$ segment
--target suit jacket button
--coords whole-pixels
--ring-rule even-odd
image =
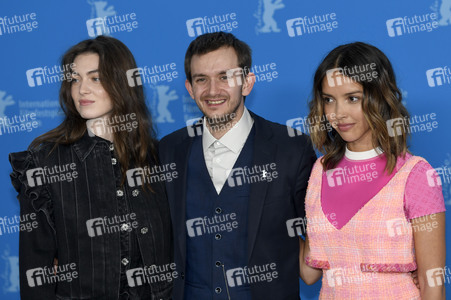
[[[141,227],[141,234],[146,234],[148,232],[148,228],[147,227],[143,227],[142,229]]]

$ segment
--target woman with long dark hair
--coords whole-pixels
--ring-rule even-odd
[[[19,256],[21,293],[22,299],[171,299],[172,279],[165,276],[173,270],[170,216],[163,182],[149,179],[147,170],[155,169],[157,163],[156,142],[150,116],[145,103],[143,88],[140,84],[129,84],[130,72],[137,68],[133,55],[123,43],[111,37],[100,36],[94,39],[83,41],[70,48],[63,57],[62,64],[71,68],[71,76],[61,84],[60,102],[65,118],[59,126],[35,139],[27,151],[9,154],[13,171],[11,175],[13,185],[19,194],[21,216],[31,216],[38,222],[35,230],[20,232]]]
[[[397,86],[393,69],[387,57],[376,47],[359,42],[338,46],[328,54],[319,66],[314,77],[313,98],[310,104],[310,128],[311,138],[316,148],[324,154],[314,165],[310,178],[306,197],[307,237],[300,254],[300,274],[306,283],[311,284],[323,277],[320,299],[421,299],[445,299],[445,286],[434,280],[444,272],[445,260],[445,209],[443,196],[435,171],[423,158],[413,155],[408,151],[407,142],[411,127],[409,115],[402,102],[402,96]],[[417,270],[420,289],[416,288],[410,272]]]

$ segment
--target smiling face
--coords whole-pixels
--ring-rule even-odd
[[[367,121],[364,116],[362,107],[363,93],[363,89],[361,85],[355,82],[341,78],[342,85],[330,86],[325,77],[322,82],[322,96],[324,103],[324,111],[328,120],[344,141],[346,141],[348,149],[352,151],[364,151],[373,149],[372,140],[372,133]],[[343,76],[337,74],[338,77]]]
[[[75,107],[82,118],[87,119],[91,119],[109,117],[113,108],[113,104],[108,94],[103,87],[99,78],[99,56],[95,53],[85,53],[77,56],[74,60],[74,63],[71,90],[71,94]]]
[[[227,70],[238,68],[238,58],[234,49],[230,47],[223,47],[202,55],[193,55],[191,62],[191,67],[192,81],[186,80],[185,85],[191,97],[195,100],[198,107],[207,118],[214,119],[230,119],[231,113],[235,122],[241,118],[244,110],[244,96],[248,95],[252,89],[253,85],[253,74],[249,73],[247,78],[242,85],[236,84],[233,86],[229,86],[227,75]]]

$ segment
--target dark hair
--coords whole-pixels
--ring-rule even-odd
[[[129,167],[131,162],[136,166],[147,166],[150,158],[157,162],[155,134],[150,115],[145,102],[143,88],[140,84],[132,87],[128,84],[126,72],[137,67],[134,57],[128,48],[120,41],[111,37],[99,36],[94,39],[85,40],[70,48],[64,55],[62,59],[62,65],[67,66],[72,64],[79,54],[96,53],[99,57],[99,72],[100,82],[112,101],[113,107],[111,117],[128,115],[132,113],[136,114],[137,128],[131,131],[117,131],[113,132],[115,147],[123,173],[122,182],[124,184],[126,171]],[[70,144],[80,139],[86,132],[86,120],[82,118],[76,109],[71,93],[72,80],[64,80],[61,85],[59,98],[61,107],[65,115],[63,122],[54,129],[38,137],[31,143],[30,148],[36,148],[44,142],[56,143],[53,149],[59,144]]]
[[[373,147],[381,147],[387,158],[386,170],[391,173],[396,165],[397,157],[407,152],[407,140],[409,133],[403,130],[401,135],[389,136],[387,125],[388,119],[403,118],[406,122],[405,126],[408,126],[409,113],[402,103],[402,95],[397,86],[394,72],[391,63],[384,53],[374,46],[360,42],[356,42],[339,46],[334,49],[326,56],[317,69],[314,76],[313,97],[309,104],[310,110],[309,117],[311,129],[330,127],[324,113],[324,101],[322,97],[322,84],[327,72],[332,69],[338,68],[351,70],[354,66],[372,66],[371,72],[376,72],[376,76],[365,78],[360,71],[353,75],[341,72],[342,75],[360,84],[363,88],[362,110],[371,130]],[[324,154],[322,162],[324,169],[333,169],[345,154],[346,143],[334,128],[330,133],[324,130],[310,130],[311,138],[316,148]]]
[[[232,33],[218,32],[213,33],[207,33],[199,36],[191,42],[186,52],[184,64],[186,77],[190,83],[192,82],[191,65],[191,60],[194,55],[203,55],[223,47],[232,47],[235,51],[238,58],[238,66],[244,70],[250,70],[252,63],[252,55],[250,47],[244,42],[238,39]]]

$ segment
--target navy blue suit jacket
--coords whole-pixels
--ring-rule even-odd
[[[260,166],[275,162],[278,178],[269,182],[262,181],[251,184],[248,214],[248,266],[263,265],[274,262],[277,266],[278,279],[271,282],[251,284],[252,298],[260,300],[268,299],[299,299],[299,237],[290,237],[287,230],[286,221],[294,218],[305,217],[305,197],[308,181],[312,167],[316,159],[316,155],[308,136],[300,135],[293,137],[289,136],[286,126],[268,121],[250,112],[254,120],[255,132],[253,160],[253,165]],[[161,164],[176,163],[178,178],[170,182],[166,182],[167,192],[171,213],[174,236],[174,256],[179,276],[174,282],[174,300],[183,300],[184,276],[186,261],[186,180],[188,159],[193,139],[188,133],[187,128],[183,128],[161,139],[159,146]]]

